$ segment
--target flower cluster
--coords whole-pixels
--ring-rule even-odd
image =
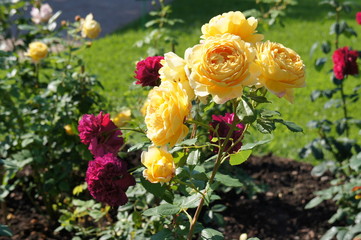
[[[153,57],[147,57],[147,58],[143,60],[138,62],[136,65],[135,78],[139,80],[135,83],[144,86],[159,86],[160,82],[160,75],[158,72],[159,70],[162,66],[161,61],[165,58],[161,56],[155,56]]]
[[[95,157],[94,160],[89,162],[88,168],[86,174],[86,180],[90,194],[98,201],[106,203],[111,206],[116,206],[123,205],[129,201],[125,193],[129,187],[135,185],[135,181],[134,177],[127,172],[126,162],[120,160],[114,155],[110,153],[104,154],[106,155]]]
[[[348,75],[354,75],[358,74],[359,70],[358,69],[357,59],[359,55],[358,51],[351,50],[347,47],[342,47],[344,48],[340,48],[335,51],[332,57],[334,65],[333,70],[334,74],[337,79],[342,80]]]
[[[79,135],[82,143],[89,145],[88,150],[94,155],[95,159],[89,162],[86,177],[86,181],[91,195],[97,200],[108,204],[111,206],[115,206],[124,205],[128,200],[125,193],[129,186],[135,185],[134,177],[128,173],[126,163],[118,158],[117,154],[119,150],[124,143],[122,136],[122,133],[110,118],[110,115],[100,112],[97,116],[90,114],[86,114],[80,119],[78,127]]]
[[[202,27],[202,34],[200,43],[186,50],[184,55],[184,59],[174,53],[166,53],[164,59],[160,61],[161,67],[149,61],[142,62],[137,64],[137,79],[156,79],[160,78],[161,82],[159,86],[152,89],[145,104],[145,122],[147,129],[147,137],[152,141],[153,145],[148,151],[142,154],[142,161],[147,169],[143,171],[143,176],[151,182],[167,182],[174,176],[174,164],[166,149],[182,141],[188,135],[188,127],[184,124],[189,116],[193,100],[198,99],[206,104],[210,95],[214,103],[223,104],[230,100],[242,97],[245,88],[265,88],[279,97],[283,97],[292,103],[294,98],[293,89],[305,87],[305,67],[300,57],[295,51],[280,44],[268,41],[262,42],[264,36],[256,32],[258,21],[252,17],[247,19],[240,11],[225,13],[215,17]],[[227,146],[230,153],[237,152],[242,145],[241,140],[243,135],[244,127],[235,116],[234,113],[227,113],[223,116],[213,116],[213,122],[209,124],[214,128],[210,135],[210,139],[216,138],[223,144],[222,140],[227,136],[229,131],[234,131]],[[146,70],[139,74],[138,65],[146,66]],[[234,129],[229,130],[234,120]],[[152,82],[149,80],[141,80],[145,82]]]
[[[42,4],[39,8],[35,7],[33,7],[30,13],[32,17],[32,21],[36,24],[45,23],[52,17],[53,13],[53,11],[49,4]]]
[[[90,114],[85,114],[79,122],[78,129],[80,138],[82,143],[89,145],[89,149],[94,156],[101,156],[107,153],[117,154],[120,148],[124,144],[122,136],[121,138],[122,133],[117,127],[110,119],[109,113],[104,115],[101,111],[97,116]]]

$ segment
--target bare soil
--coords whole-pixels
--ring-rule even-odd
[[[226,224],[222,230],[227,240],[239,239],[240,234],[247,233],[249,237],[257,237],[263,240],[313,240],[320,239],[322,235],[330,226],[327,221],[337,209],[331,202],[322,203],[319,207],[309,210],[304,209],[305,204],[314,197],[313,192],[327,187],[331,176],[327,176],[320,178],[312,177],[310,173],[312,166],[308,164],[268,155],[261,157],[252,157],[241,166],[256,182],[267,186],[267,190],[254,196],[250,199],[244,194],[239,195],[232,191],[228,192],[222,199],[222,203],[226,205],[227,209],[223,214]],[[56,220],[41,214],[43,209],[36,209],[29,199],[24,193],[17,191],[9,195],[6,202],[8,211],[5,216],[0,216],[0,223],[7,222],[14,234],[13,238],[0,237],[0,240],[10,239],[15,240],[46,240],[70,239],[73,237],[67,232],[62,232],[54,235],[53,230],[58,226]]]

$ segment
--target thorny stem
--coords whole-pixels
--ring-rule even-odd
[[[343,86],[344,81],[342,81],[341,84],[341,89],[340,93],[341,91],[342,104],[343,114],[344,112],[345,124],[346,136],[349,137],[349,133],[348,118],[348,114],[345,95],[344,90],[344,86]]]
[[[213,182],[216,174],[222,162],[223,157],[223,153],[226,147],[232,133],[236,125],[237,121],[233,121],[231,126],[223,143],[219,151],[218,152],[217,158],[212,172],[208,182],[207,186],[210,186]],[[207,188],[206,187],[203,194],[190,225],[189,234],[188,232],[187,240],[192,240],[192,238],[197,220],[198,220],[200,213],[204,204],[206,192],[207,192]]]

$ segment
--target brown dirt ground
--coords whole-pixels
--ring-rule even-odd
[[[311,210],[305,210],[304,206],[313,196],[313,192],[325,188],[328,184],[330,176],[319,178],[312,177],[310,173],[312,166],[308,164],[302,163],[287,159],[267,155],[262,157],[252,157],[240,166],[259,184],[264,184],[268,187],[265,192],[257,194],[250,199],[245,195],[237,195],[233,190],[226,194],[221,202],[228,207],[223,214],[226,224],[222,230],[227,240],[238,239],[241,233],[247,233],[249,237],[257,237],[263,240],[318,240],[326,230],[330,227],[327,221],[336,209],[332,203],[326,202]],[[39,213],[28,200],[27,196],[20,192],[14,192],[7,199],[8,210],[7,215],[7,223],[15,235],[11,238],[0,237],[0,240],[10,239],[15,240],[21,239],[30,240],[45,240],[71,239],[72,237],[66,232],[56,235],[52,231],[57,227],[56,222]],[[3,215],[0,222],[3,223]]]

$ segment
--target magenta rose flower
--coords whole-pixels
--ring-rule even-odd
[[[356,15],[356,19],[357,23],[361,25],[361,12],[357,12]]]
[[[162,56],[155,56],[153,57],[147,57],[147,58],[143,60],[138,62],[136,66],[135,77],[135,78],[139,80],[135,83],[144,86],[159,86],[160,84],[160,76],[158,72],[162,66],[163,65],[159,62],[165,58]]]
[[[122,136],[121,138],[122,133],[117,127],[110,119],[109,113],[104,115],[101,111],[97,116],[90,114],[86,114],[80,119],[78,127],[79,135],[81,142],[87,145],[89,144],[88,148],[94,156],[101,156],[107,153],[117,154],[120,148],[124,143]]]
[[[344,48],[340,48],[335,51],[332,57],[334,65],[333,70],[335,77],[340,80],[344,79],[346,75],[355,75],[359,72],[357,63],[356,61],[358,57],[358,52],[356,51],[351,50],[350,51],[348,47],[342,47]]]
[[[226,137],[234,120],[235,114],[233,113],[226,113],[224,116],[220,115],[212,115],[212,122],[209,124],[217,131],[210,131],[210,135],[209,137],[210,141],[213,138],[218,138],[217,142],[215,143],[218,145],[222,145],[225,140]],[[227,153],[232,153],[236,152],[241,148],[242,144],[241,140],[230,149],[229,148],[241,137],[245,127],[245,125],[241,123],[238,123],[235,128],[235,129],[232,133],[225,149],[229,149]],[[218,152],[218,147],[216,147],[214,151]]]
[[[114,155],[109,153],[102,156],[98,156],[92,161],[88,162],[88,168],[86,174],[86,180],[88,187],[88,189],[93,198],[100,202],[102,202],[114,207],[126,204],[128,200],[126,193],[125,193],[129,187],[135,185],[135,181],[134,177],[127,172],[127,167],[125,162],[119,159]]]

